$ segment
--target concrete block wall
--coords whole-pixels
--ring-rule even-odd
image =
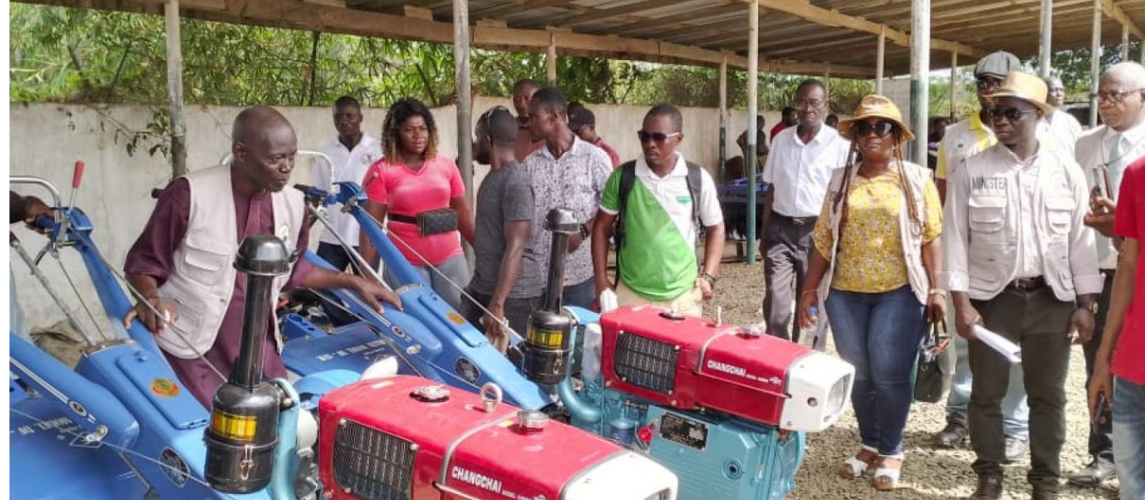
[[[128,250],[147,221],[155,202],[150,197],[151,189],[165,186],[170,177],[170,164],[161,156],[148,156],[146,149],[156,142],[146,143],[132,156],[126,153],[124,131],[144,130],[153,113],[148,106],[131,105],[93,106],[74,104],[38,103],[12,104],[10,115],[10,175],[36,175],[47,179],[61,188],[66,203],[74,161],[83,160],[87,170],[75,203],[91,217],[95,228],[94,238],[103,255],[121,270]],[[213,166],[229,151],[231,121],[242,108],[222,106],[189,106],[186,110],[188,164],[191,169]],[[597,117],[597,130],[625,161],[635,158],[641,153],[635,131],[639,130],[647,107],[622,105],[589,105]],[[718,160],[719,111],[711,108],[683,108],[685,141],[679,150],[689,159],[699,162],[715,174]],[[20,301],[31,327],[48,326],[64,319],[63,315],[14,254],[11,265],[15,273]],[[297,130],[300,149],[319,149],[335,137],[330,108],[279,107]],[[441,136],[440,150],[451,157],[456,155],[456,107],[450,106],[432,110]],[[99,307],[81,263],[72,251],[63,251],[61,261],[92,308]],[[85,316],[59,267],[48,257],[39,266],[80,316]],[[726,149],[730,157],[740,154],[735,140],[748,123],[744,110],[730,110]],[[375,136],[380,135],[385,109],[364,109],[364,131]],[[43,237],[14,225],[13,229],[33,254],[46,241]],[[496,105],[512,106],[507,99],[479,97],[474,102],[473,121],[484,111]],[[312,176],[311,161],[299,160],[292,181],[310,183]],[[97,309],[93,309],[102,331],[109,335],[112,329]],[[474,186],[479,186],[488,167],[475,166]],[[780,119],[778,111],[764,112],[769,128]],[[15,190],[48,199],[46,193],[21,186]]]

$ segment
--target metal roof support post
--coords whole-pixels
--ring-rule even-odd
[[[879,95],[883,95],[885,56],[885,48],[886,36],[884,27],[878,35],[876,71],[876,89],[875,93]]]
[[[1094,0],[1091,47],[1091,91],[1089,121],[1089,125],[1094,128],[1097,124],[1097,104],[1096,94],[1099,82],[1101,47],[1102,15],[1103,15],[1102,0]]]
[[[557,86],[557,65],[556,34],[550,31],[550,42],[547,49],[546,62],[546,78],[549,86]]]
[[[183,110],[183,90],[179,0],[167,0],[164,6],[165,16],[167,65],[167,71],[171,140],[170,149],[172,172],[172,178],[187,174],[186,159],[186,129]]]
[[[1041,5],[1041,15],[1039,53],[1039,75],[1044,78],[1050,76],[1051,72],[1051,66],[1052,50],[1051,46],[1052,36],[1052,11],[1053,9],[1052,0],[1042,0]]]
[[[911,45],[911,126],[915,132],[916,137],[911,146],[911,161],[925,165],[927,154],[927,131],[929,95],[930,19],[930,0],[912,0]]]
[[[720,63],[719,74],[719,157],[719,180],[726,181],[725,177],[726,173],[725,169],[727,158],[727,150],[726,146],[727,134],[727,80],[728,58],[725,53]]]
[[[949,115],[952,122],[956,122],[957,112],[957,104],[959,100],[958,61],[958,52],[951,52],[950,85],[950,111]],[[925,132],[929,135],[929,129]]]
[[[1120,61],[1123,62],[1129,61],[1129,29],[1128,25],[1122,25],[1121,40],[1121,53]]]
[[[455,72],[456,91],[458,96],[456,113],[458,141],[457,140],[458,164],[465,188],[465,195],[470,206],[475,206],[475,191],[473,183],[473,171],[472,90],[470,68],[470,33],[468,0],[453,0],[453,17]],[[474,251],[467,242],[463,242],[467,261],[471,269],[474,264]]]
[[[470,65],[470,34],[468,0],[453,0],[455,76],[456,88],[458,95],[457,115],[458,151],[458,161],[469,202],[473,204],[474,194],[473,184],[472,117],[472,101]]]
[[[747,149],[746,156],[748,189],[746,206],[747,212],[747,262],[750,266],[755,263],[756,255],[756,234],[757,202],[756,197],[757,181],[756,177],[757,167],[757,129],[755,122],[758,111],[758,97],[757,92],[758,82],[759,10],[759,0],[751,0],[749,6],[748,65],[747,91],[748,97]]]

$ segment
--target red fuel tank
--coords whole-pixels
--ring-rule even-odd
[[[395,376],[358,382],[325,394],[319,405],[320,478],[333,499],[353,500],[381,498],[440,499],[586,500],[604,498],[635,500],[672,500],[676,498],[677,478],[664,467],[596,436],[549,419],[543,413],[524,411],[500,402],[499,390],[489,384],[480,396],[461,390],[454,390],[417,377]]]
[[[638,397],[660,405],[685,410],[712,409],[756,422],[799,431],[818,431],[830,426],[842,415],[850,392],[854,371],[852,366],[839,359],[778,338],[756,334],[730,324],[719,325],[711,319],[673,314],[656,306],[622,307],[601,316],[602,339],[601,370],[606,387]]]

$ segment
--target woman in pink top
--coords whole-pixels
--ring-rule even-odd
[[[368,198],[365,209],[378,220],[390,215],[387,228],[398,249],[440,296],[455,308],[460,307],[460,290],[444,279],[442,274],[462,287],[470,281],[470,274],[460,241],[459,234],[472,244],[474,240],[472,211],[464,196],[464,187],[456,162],[437,152],[438,134],[433,117],[427,107],[416,99],[404,99],[391,105],[383,126],[382,139],[385,156],[369,168],[363,181]],[[420,233],[416,220],[419,214],[449,208],[457,213],[457,230],[425,235]],[[377,253],[363,232],[360,243],[361,254],[370,262],[375,262]],[[386,272],[386,280],[393,284],[392,277]],[[441,274],[432,271],[429,266],[436,267]]]

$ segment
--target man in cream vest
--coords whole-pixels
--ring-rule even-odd
[[[146,304],[139,302],[125,320],[139,319],[156,336],[156,340],[177,375],[199,401],[208,407],[216,390],[224,381],[211,367],[229,375],[239,350],[247,280],[232,267],[239,244],[250,234],[273,234],[284,240],[289,252],[305,251],[308,244],[308,218],[301,193],[287,189],[297,150],[297,140],[292,126],[279,112],[267,107],[253,107],[240,112],[232,128],[232,164],[199,170],[174,180],[163,193],[142,234],[128,253],[126,269],[130,283],[146,298]],[[275,280],[275,290],[280,292],[295,287],[352,289],[380,310],[379,299],[400,308],[399,298],[364,278],[313,266],[300,258],[293,265],[291,273]],[[263,364],[266,377],[286,377],[276,319],[273,315],[266,327],[263,349]]]
[[[1060,474],[1060,458],[1066,431],[1064,386],[1069,364],[1070,342],[1086,343],[1092,334],[1097,296],[1102,290],[1093,232],[1082,224],[1089,196],[1084,173],[1074,160],[1043,145],[1036,135],[1039,119],[1053,109],[1045,101],[1047,87],[1039,77],[1011,71],[991,98],[987,112],[999,143],[967,159],[950,180],[945,216],[948,285],[955,305],[957,334],[969,340],[969,362],[974,375],[969,412],[971,442],[978,459],[972,465],[980,480],[971,500],[994,500],[1002,497],[1002,463],[1006,460],[1001,405],[1009,384],[1010,362],[976,338],[975,327],[981,326],[1019,345],[1024,368],[1023,381],[1029,395],[1031,467],[1026,479],[1033,486],[1033,500],[1057,500]]]

